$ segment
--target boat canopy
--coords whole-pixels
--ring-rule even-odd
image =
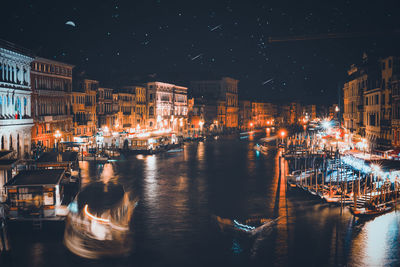
[[[43,169],[39,170],[28,170],[19,172],[18,174],[5,185],[5,187],[17,187],[34,186],[47,185],[54,186],[59,184],[62,178],[65,171],[64,169]]]

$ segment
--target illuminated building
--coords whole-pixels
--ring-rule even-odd
[[[396,74],[393,78],[392,85],[392,119],[391,123],[392,131],[392,145],[397,148],[400,148],[400,76]]]
[[[121,90],[114,93],[113,96],[113,102],[115,106],[116,120],[113,128],[117,131],[121,131],[123,130],[128,131],[132,128],[136,128],[135,111],[135,94],[134,94],[128,90]]]
[[[392,139],[392,85],[393,75],[399,72],[399,63],[397,58],[391,56],[378,60],[377,64],[379,68],[377,77],[374,82],[369,83],[371,86],[366,88],[364,92],[364,113],[365,135],[371,145],[372,148],[377,148],[383,150],[391,149]]]
[[[252,105],[250,101],[244,100],[243,101],[239,101],[239,111],[238,120],[240,129],[246,129],[251,128],[250,125],[250,124],[252,120]]]
[[[79,81],[70,94],[74,128],[74,136],[93,136],[96,132],[97,125],[96,106],[96,93],[99,86],[99,82],[95,80],[84,79]]]
[[[269,103],[261,102],[253,102],[251,103],[252,111],[252,121],[254,126],[257,127],[266,127],[272,125],[272,121],[273,121],[276,114],[276,108],[273,104]]]
[[[200,122],[205,122],[205,106],[200,99],[190,98],[192,99],[188,99],[188,134],[190,135],[201,132],[199,128],[211,126],[209,125],[204,125],[204,124],[200,127],[202,123]]]
[[[238,114],[239,110],[238,101],[238,82],[240,81],[228,77],[224,77],[219,80],[192,81],[190,86],[191,94],[195,97],[204,99],[206,106],[210,106],[212,108],[217,107],[218,120],[222,127],[229,128],[236,128],[239,126],[238,121]],[[207,123],[211,124],[214,119]],[[220,110],[224,107],[224,111]]]
[[[97,89],[96,96],[96,101],[97,109],[96,107],[97,119],[97,127],[100,128],[108,127],[108,129],[112,129],[113,124],[115,121],[115,116],[113,112],[113,89],[109,88],[100,87]]]
[[[134,117],[132,123],[132,128],[146,129],[147,115],[147,103],[146,99],[147,95],[146,92],[146,88],[143,86],[132,85],[134,86],[124,86],[123,89],[126,92],[128,92],[134,95]]]
[[[15,151],[18,158],[21,158],[31,151],[31,129],[33,125],[33,120],[31,116],[31,84],[30,73],[31,67],[30,65],[34,58],[32,56],[30,51],[5,41],[0,41],[0,150],[10,150]]]
[[[45,147],[50,148],[55,147],[57,142],[64,141],[72,141],[73,132],[72,117],[70,110],[70,98],[68,94],[72,89],[72,71],[75,66],[68,64],[43,58],[37,57],[31,64],[32,105],[32,116],[34,120],[34,125],[32,128],[32,143],[39,144]]]
[[[12,178],[13,172],[16,168],[17,158],[27,157],[31,150],[31,129],[33,125],[33,120],[31,117],[31,94],[30,65],[33,60],[32,51],[16,46],[15,44],[0,40],[0,201],[3,202],[6,196],[3,186]]]
[[[150,82],[146,83],[147,91],[147,124],[149,128],[157,129],[162,128],[169,128],[177,132],[186,130],[188,108],[187,105],[187,89],[188,88],[172,84],[157,81],[155,82]],[[180,121],[184,121],[181,124]]]

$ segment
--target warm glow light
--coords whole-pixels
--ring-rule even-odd
[[[284,138],[286,135],[286,131],[285,130],[281,130],[279,134],[281,137],[282,138]]]
[[[56,138],[60,138],[61,136],[61,134],[59,130],[56,130],[54,136]]]
[[[88,205],[86,204],[84,208],[84,212],[86,216],[87,215],[90,218],[101,223],[108,223],[110,222],[109,219],[100,218],[93,215],[88,211]]]

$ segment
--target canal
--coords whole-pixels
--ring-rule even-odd
[[[134,248],[130,257],[119,259],[89,260],[73,255],[63,246],[63,225],[45,225],[42,231],[33,231],[25,227],[13,227],[10,234],[11,254],[0,262],[2,266],[214,266],[247,266],[251,265],[274,266],[400,266],[399,226],[400,218],[398,211],[367,221],[356,221],[346,209],[341,213],[340,208],[328,205],[299,192],[287,190],[279,171],[279,152],[272,148],[269,154],[258,154],[252,147],[256,144],[250,140],[240,140],[233,137],[185,145],[184,151],[150,156],[135,156],[131,158],[102,165],[96,165],[86,162],[81,163],[83,183],[100,180],[105,181],[119,181],[129,191],[141,199],[133,217]],[[215,216],[243,221],[249,217],[280,218],[276,226],[254,237],[245,237],[221,231],[216,222]]]

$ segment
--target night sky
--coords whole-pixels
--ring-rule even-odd
[[[373,33],[400,31],[400,1],[216,1],[173,1],[159,0],[137,1],[53,1],[42,0],[38,1],[8,1],[2,4],[0,38],[13,42],[33,50],[37,55],[74,64],[78,73],[85,73],[88,77],[99,80],[103,86],[115,87],[123,84],[153,80],[175,82],[185,85],[191,80],[229,76],[240,80],[239,89],[241,98],[286,102],[298,100],[308,103],[337,103],[338,88],[345,78],[348,66],[359,61],[364,51],[371,55],[400,54],[400,34],[377,35]],[[268,37],[351,32],[372,34],[366,37],[268,43]]]

